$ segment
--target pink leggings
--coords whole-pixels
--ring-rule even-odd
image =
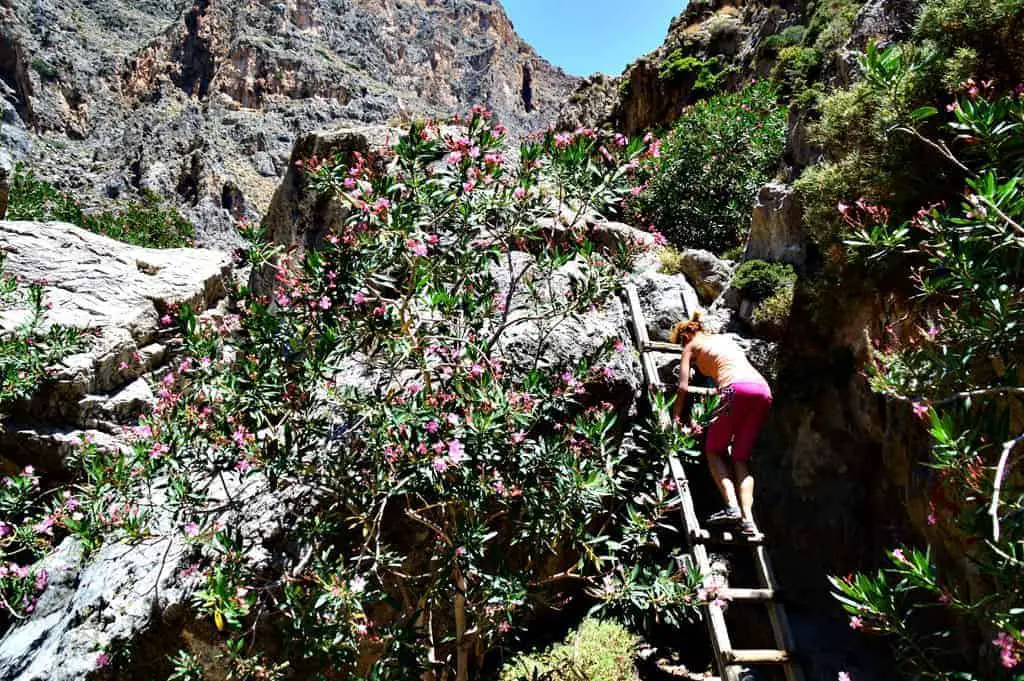
[[[768,384],[757,382],[737,382],[721,389],[722,402],[707,433],[706,448],[708,453],[723,455],[727,453],[729,444],[732,443],[732,460],[744,462],[749,460],[759,431],[765,420],[772,402],[772,395]]]

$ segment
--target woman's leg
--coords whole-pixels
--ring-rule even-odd
[[[707,456],[710,472],[728,508],[733,509],[740,508],[740,502],[738,498],[733,476],[733,471],[724,453],[712,453],[709,449]]]
[[[734,461],[735,474],[735,478],[739,483],[739,505],[744,519],[753,522],[753,506],[755,482],[746,461]]]
[[[710,473],[724,500],[729,509],[739,509],[739,504],[734,479],[733,467],[727,459],[730,444],[734,434],[734,420],[736,415],[732,407],[732,392],[723,394],[723,402],[716,417],[708,429],[705,447]]]
[[[742,384],[736,387],[735,408],[738,415],[735,437],[732,452],[732,461],[739,486],[740,507],[744,520],[753,523],[753,510],[755,482],[748,465],[758,434],[767,417],[772,401],[771,394],[767,386]]]

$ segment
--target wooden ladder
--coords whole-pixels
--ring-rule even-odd
[[[736,602],[760,603],[767,606],[776,648],[767,650],[737,649],[733,647],[723,609],[713,602],[703,605],[703,615],[709,631],[717,670],[722,681],[741,681],[745,665],[781,665],[787,681],[804,681],[803,672],[794,655],[794,642],[785,609],[779,599],[779,591],[764,543],[764,537],[746,538],[738,533],[724,532],[713,534],[700,526],[689,482],[684,466],[675,454],[669,454],[667,468],[675,483],[680,498],[683,529],[690,551],[688,558],[689,567],[699,570],[704,588],[715,591],[722,600]],[[711,544],[752,548],[758,584],[757,588],[721,588],[713,582],[712,568],[707,548]],[[652,352],[681,354],[682,345],[651,341],[648,336],[646,322],[635,285],[627,283],[626,291],[647,389],[650,396],[671,387],[662,382]],[[684,304],[688,314],[698,306],[695,296],[684,296]],[[671,425],[668,410],[662,410],[657,416],[662,428]],[[709,389],[691,388],[690,393],[707,394]]]

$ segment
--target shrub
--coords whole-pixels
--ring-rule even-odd
[[[814,85],[820,76],[823,56],[820,51],[812,47],[788,46],[779,50],[772,72],[772,76],[780,85],[780,91],[784,94],[797,95],[802,93]]]
[[[636,677],[635,661],[639,638],[617,623],[588,619],[562,643],[556,644],[546,651],[530,655],[519,656],[506,664],[500,673],[500,681],[578,681],[582,679],[589,681],[633,681]]]
[[[769,299],[784,288],[791,288],[796,279],[796,275],[791,265],[780,263],[771,263],[760,260],[750,260],[743,263],[737,268],[732,281],[732,286],[740,291],[744,297],[756,303]]]
[[[777,52],[784,48],[792,46],[799,46],[803,44],[807,33],[806,26],[799,24],[788,26],[778,33],[770,36],[766,38],[762,45],[762,49],[766,51]]]
[[[760,334],[770,336],[780,334],[788,322],[792,309],[794,297],[794,287],[791,283],[782,286],[769,297],[763,300],[755,306],[752,317],[753,326]]]
[[[191,246],[194,241],[194,226],[171,207],[165,206],[157,195],[144,191],[141,201],[133,201],[115,210],[92,213],[85,211],[75,199],[36,177],[33,171],[20,164],[15,170],[9,198],[8,220],[63,221],[130,244],[155,248],[173,248]]]
[[[615,613],[668,621],[694,613],[700,576],[680,570],[674,556],[660,550],[659,521],[672,507],[659,463],[628,460],[615,446],[619,407],[597,400],[585,386],[605,384],[627,346],[613,339],[584,356],[544,361],[551,333],[574,317],[609,302],[622,275],[612,254],[587,240],[587,211],[616,211],[640,180],[640,162],[657,147],[645,141],[591,131],[549,132],[526,140],[513,160],[503,152],[504,133],[481,108],[457,124],[415,123],[391,149],[376,155],[304,160],[303,181],[310,191],[354,206],[344,223],[325,235],[323,246],[295,262],[251,232],[245,265],[274,268],[274,288],[267,297],[243,288],[222,320],[201,319],[186,305],[175,312],[184,356],[162,380],[159,403],[138,430],[133,449],[105,454],[87,446],[80,455],[84,480],[76,484],[83,514],[112,539],[165,531],[167,516],[203,558],[204,583],[194,594],[195,611],[222,631],[218,646],[233,678],[246,678],[257,663],[265,669],[331,670],[338,678],[415,679],[427,670],[462,681],[539,606],[568,598],[581,586]],[[258,493],[297,486],[317,491],[303,508],[278,577],[244,559],[254,538],[217,526],[210,505],[238,512]],[[501,350],[513,331],[537,337],[536,355]],[[359,362],[373,378],[356,388],[345,385],[344,363]],[[689,452],[697,447],[691,430],[656,430]],[[541,226],[567,205],[576,215],[555,235]],[[282,645],[268,650],[252,633],[277,627]],[[213,482],[227,477],[244,481],[226,502]],[[517,274],[515,252],[533,254],[528,267]],[[174,665],[190,675],[194,660],[179,656]],[[139,509],[111,520],[105,509]],[[75,530],[95,542],[99,531]],[[160,503],[159,523],[147,516]],[[572,280],[553,292],[557,280]]]
[[[867,372],[872,388],[890,399],[889,411],[916,417],[930,436],[931,448],[921,465],[933,476],[927,499],[927,540],[958,535],[962,550],[955,563],[969,562],[970,574],[950,574],[952,565],[937,563],[932,548],[894,547],[883,570],[831,579],[836,597],[850,616],[851,627],[887,636],[907,677],[936,681],[947,679],[1019,679],[1024,653],[1024,606],[1020,582],[1024,569],[1024,497],[1019,478],[1010,473],[1024,450],[1019,418],[1024,360],[1024,204],[1024,92],[996,92],[992,83],[968,83],[964,93],[946,107],[924,106],[909,112],[892,110],[893,128],[933,152],[942,171],[929,174],[950,179],[936,184],[945,193],[914,211],[906,211],[893,200],[879,206],[863,200],[839,206],[853,263],[867,272],[899,273],[913,294],[913,313],[893,322],[877,337]],[[880,98],[906,66],[893,50],[867,60],[864,87]],[[952,621],[970,622],[989,644],[967,654],[949,645]]]
[[[692,88],[693,94],[704,95],[712,94],[720,89],[724,81],[733,69],[724,67],[716,57],[704,59],[685,54],[681,49],[676,49],[659,65],[659,79],[667,81],[679,81],[689,78],[693,81]]]
[[[661,273],[670,275],[682,273],[682,254],[677,250],[669,245],[659,250],[658,255],[660,265],[659,270]]]
[[[47,80],[51,80],[56,79],[59,75],[59,70],[43,58],[37,58],[32,60],[31,64],[34,70],[43,78]]]
[[[660,157],[650,164],[651,179],[648,190],[638,197],[634,208],[656,226],[674,246],[702,248],[719,253],[740,243],[747,227],[757,190],[770,178],[782,154],[785,131],[785,110],[777,105],[775,89],[763,81],[736,93],[718,95],[689,108],[676,123],[665,141]]]

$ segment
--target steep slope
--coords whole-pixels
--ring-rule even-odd
[[[800,9],[797,2],[734,2],[730,0],[696,0],[685,5],[685,9],[671,22],[665,42],[654,51],[631,64],[618,79],[596,76],[581,83],[571,96],[562,114],[562,122],[571,125],[596,125],[606,122],[631,134],[671,123],[692,103],[718,90],[734,87],[754,76],[763,77],[770,72],[774,55],[764,47],[767,39],[799,21]]]
[[[0,143],[19,158],[29,160],[62,186],[82,195],[115,199],[144,189],[175,198],[199,228],[200,242],[213,245],[232,243],[234,217],[258,215],[267,205],[297,133],[341,121],[382,123],[430,113],[454,113],[476,103],[490,106],[515,135],[551,122],[575,80],[544,61],[518,37],[498,0],[265,0],[174,2],[0,0],[0,104],[3,122]]]

